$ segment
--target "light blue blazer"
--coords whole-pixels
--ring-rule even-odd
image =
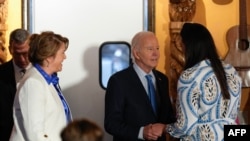
[[[61,130],[67,125],[67,121],[63,105],[57,92],[52,83],[48,84],[44,77],[40,73],[36,68],[32,66],[25,74],[23,78],[18,85],[13,107],[14,126],[12,132],[11,136],[10,141],[61,141],[60,134]]]

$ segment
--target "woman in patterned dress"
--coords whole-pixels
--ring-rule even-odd
[[[204,141],[202,140],[220,141],[224,139],[224,125],[232,124],[236,124],[236,120],[240,105],[241,97],[241,91],[242,81],[234,67],[221,61],[217,52],[215,44],[211,35],[207,28],[200,24],[196,23],[185,23],[181,31],[181,35],[183,44],[183,49],[185,57],[185,63],[184,70],[179,78],[177,87],[178,97],[176,108],[177,112],[177,122],[166,126],[166,130],[169,134],[182,140],[187,140]]]
[[[185,57],[185,64],[184,69],[179,78],[177,86],[177,101],[176,103],[177,119],[176,123],[165,125],[164,129],[172,136],[178,138],[183,141],[224,141],[224,125],[236,124],[237,115],[239,111],[241,98],[241,91],[242,81],[234,67],[221,61],[217,53],[214,41],[208,29],[202,25],[197,23],[185,23],[181,31],[182,44]]]

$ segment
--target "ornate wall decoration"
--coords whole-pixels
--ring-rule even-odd
[[[5,45],[6,41],[5,37],[6,37],[7,24],[6,26],[7,13],[8,9],[7,8],[8,4],[7,6],[8,2],[5,0],[0,0],[0,64],[6,61],[7,59],[7,51]]]
[[[182,48],[182,44],[180,35],[180,31],[182,27],[183,23],[192,21],[193,18],[196,10],[196,4],[195,0],[170,0],[169,6],[170,24],[169,26],[170,30],[170,83],[170,93],[173,101],[174,107],[175,105],[177,93],[177,82],[184,65],[185,61],[183,54]]]

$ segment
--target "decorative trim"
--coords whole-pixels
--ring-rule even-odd
[[[148,0],[148,30],[154,32],[155,32],[155,0]]]
[[[6,40],[6,32],[7,28],[6,21],[8,13],[8,1],[4,0],[0,0],[0,64],[6,62],[7,60],[7,51],[5,46]]]

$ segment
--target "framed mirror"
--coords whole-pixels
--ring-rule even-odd
[[[108,81],[111,75],[112,75],[117,72],[126,68],[130,65],[131,61],[131,53],[130,44],[126,42],[122,41],[110,41],[102,43],[99,49],[99,80],[100,86],[104,89],[106,89]]]

